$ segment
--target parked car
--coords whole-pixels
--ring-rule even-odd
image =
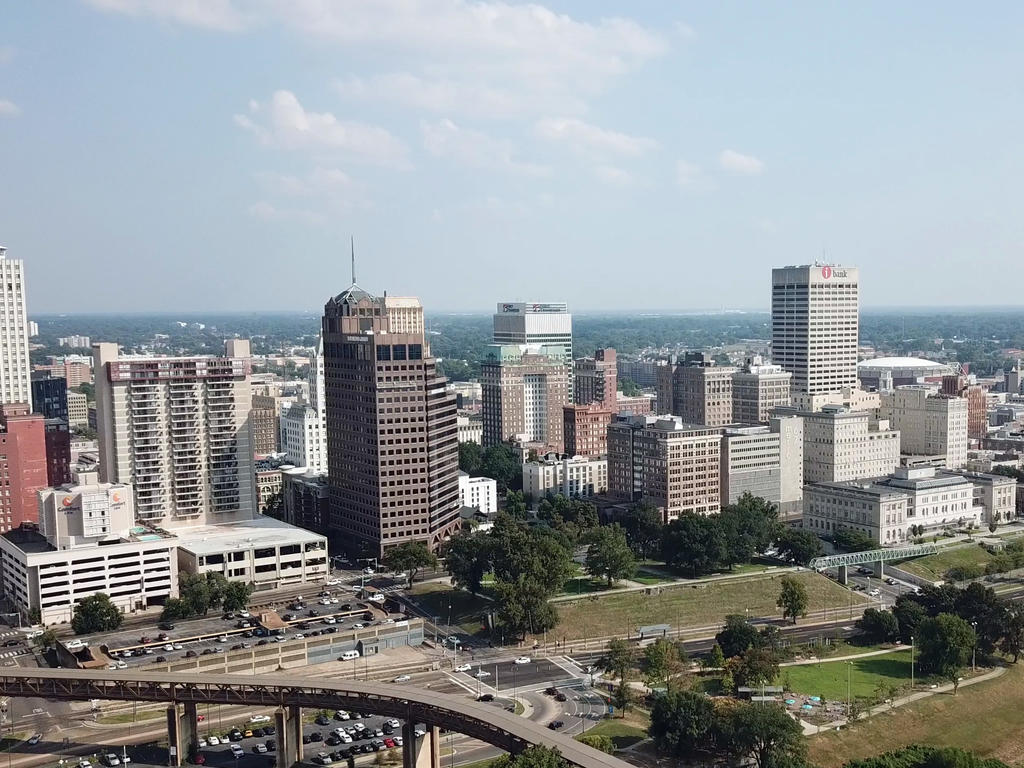
[[[567,701],[567,697],[565,693],[559,692],[555,694],[555,700],[559,702],[563,702]]]
[[[462,664],[455,667],[454,670],[456,672],[469,672],[473,667],[469,664]]]
[[[520,656],[515,659],[514,662],[517,665],[522,665],[531,663],[531,658],[526,656]]]
[[[556,730],[561,728],[564,726],[564,722],[560,720],[555,720],[550,722],[549,722],[547,727],[552,730]]]
[[[494,700],[493,694],[485,693],[477,697],[477,701],[484,702],[490,702]]]

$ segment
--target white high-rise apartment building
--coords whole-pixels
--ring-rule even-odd
[[[774,362],[793,374],[792,391],[815,394],[857,387],[858,336],[859,330],[859,278],[857,269],[835,265],[816,264],[776,268],[772,272],[772,356]]]
[[[511,303],[499,303],[493,318],[493,343],[502,345],[517,344],[542,345],[557,347],[560,351],[559,356],[565,363],[567,371],[569,402],[573,402],[573,363],[572,318],[565,302],[515,302]]]
[[[6,258],[6,248],[0,245],[0,403],[31,403],[31,396],[28,323],[26,313],[24,269],[22,260]]]
[[[139,520],[168,529],[251,520],[255,516],[256,504],[249,413],[251,406],[251,358],[248,340],[227,340],[224,357],[120,357],[117,343],[94,344],[97,416],[103,482],[124,483],[134,486],[136,514]]]
[[[309,403],[295,403],[283,411],[280,418],[281,448],[287,455],[289,461],[300,467],[304,467],[317,474],[327,473],[327,453],[326,410],[323,347],[322,334],[318,339],[318,345],[310,361],[309,384]]]
[[[873,426],[868,412],[856,412],[840,406],[826,406],[822,411],[811,413],[806,412],[799,414],[803,420],[804,453],[803,462],[805,483],[833,483],[888,475],[898,466],[900,453],[900,432],[889,429],[888,422],[882,421]]]
[[[899,430],[901,438],[901,452],[906,455],[927,456],[945,456],[945,467],[958,470],[966,465],[969,441],[968,430],[968,403],[966,398],[936,393],[932,388],[920,386],[899,387],[881,396],[880,417],[889,419],[893,428]]]
[[[486,477],[471,477],[468,473],[459,471],[459,484],[460,502],[463,507],[472,507],[487,515],[495,514],[498,510],[496,481]]]

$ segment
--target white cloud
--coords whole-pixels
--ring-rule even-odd
[[[8,100],[0,99],[0,117],[16,117],[20,115],[22,111],[20,107],[14,103]]]
[[[179,23],[184,25],[224,31],[234,31],[242,29],[252,23],[256,18],[241,11],[232,0],[85,0],[88,4],[101,11],[114,12],[132,16],[149,16],[165,21]]]
[[[307,111],[292,92],[280,89],[274,93],[268,104],[251,101],[249,107],[252,117],[240,114],[233,117],[238,126],[253,133],[265,144],[290,149],[339,150],[352,160],[383,166],[402,168],[409,167],[407,146],[384,128],[354,121],[340,120],[330,112],[319,113]]]
[[[519,160],[515,158],[511,141],[493,138],[481,132],[461,127],[449,119],[443,119],[435,122],[421,121],[424,148],[431,154],[437,157],[450,157],[467,166],[508,171],[512,173],[530,176],[548,176],[551,170],[545,166]]]
[[[620,186],[631,186],[635,180],[632,174],[625,170],[614,166],[602,165],[594,167],[594,174],[600,180],[611,185]]]
[[[658,147],[658,142],[653,139],[641,136],[636,136],[602,128],[574,118],[544,118],[535,125],[539,135],[549,140],[569,142],[570,146],[577,150],[631,156],[638,156]]]
[[[583,108],[585,96],[602,91],[610,81],[669,51],[666,37],[629,19],[615,17],[584,21],[549,9],[537,3],[514,4],[500,0],[264,0],[88,0],[97,9],[136,16],[148,16],[177,23],[227,31],[258,27],[287,27],[309,38],[343,44],[347,52],[360,46],[377,60],[408,58],[432,78],[426,94],[416,93],[407,77],[383,74],[385,91],[378,97],[440,111],[453,93],[466,98],[465,110],[476,108],[483,114],[504,114],[510,101],[533,114],[564,102],[566,111],[575,112]]]
[[[449,114],[456,113],[502,118],[519,116],[527,106],[521,93],[511,90],[449,79],[425,79],[408,72],[396,72],[363,78],[352,76],[336,83],[336,89],[344,98],[393,103],[433,112]]]
[[[252,217],[267,221],[295,221],[310,224],[320,224],[327,220],[325,216],[314,211],[295,209],[281,209],[266,201],[259,201],[249,207],[248,214]]]
[[[742,175],[758,175],[764,170],[764,163],[759,159],[751,155],[747,155],[730,149],[726,149],[721,152],[719,156],[719,163],[723,169],[732,173]]]

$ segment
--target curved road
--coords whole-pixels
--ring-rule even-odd
[[[455,696],[399,685],[361,681],[312,679],[294,675],[274,675],[248,676],[102,670],[98,671],[57,669],[13,670],[0,672],[0,695],[66,700],[110,699],[174,704],[188,702],[268,706],[353,709],[398,717],[414,722],[423,722],[472,736],[507,751],[516,752],[533,743],[556,748],[567,761],[582,768],[628,768],[628,764],[533,722]]]

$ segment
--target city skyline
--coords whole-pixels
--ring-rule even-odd
[[[0,192],[0,242],[27,265],[30,304],[38,311],[315,309],[320,301],[301,280],[267,279],[308,273],[339,291],[347,283],[349,235],[355,234],[362,282],[421,297],[425,306],[447,311],[483,310],[497,298],[556,298],[579,312],[623,306],[620,268],[635,265],[637,294],[626,303],[666,310],[765,307],[764,275],[770,266],[826,260],[865,270],[864,307],[976,305],[995,274],[1018,263],[1023,239],[1008,186],[1024,167],[1013,128],[1019,121],[1014,74],[1023,62],[1013,34],[1024,8],[1003,4],[1000,24],[941,5],[924,12],[874,4],[846,8],[635,5],[625,8],[567,0],[531,6],[484,2],[322,4],[269,2],[197,5],[134,0],[88,0],[51,13],[32,3],[11,8],[0,43],[0,156],[6,182]],[[75,299],[47,290],[39,277],[52,273],[79,288]],[[566,290],[537,291],[537,275]]]

